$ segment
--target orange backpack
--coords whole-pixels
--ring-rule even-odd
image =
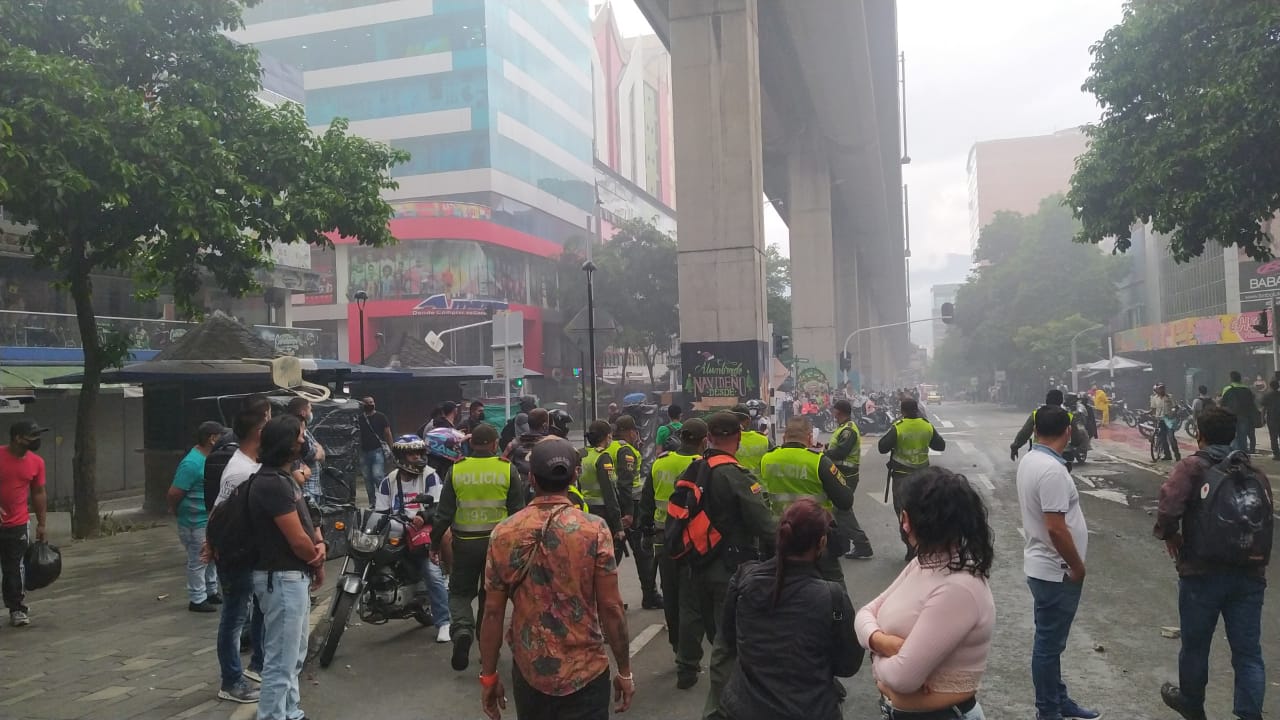
[[[716,556],[723,536],[713,524],[705,511],[706,494],[712,472],[718,466],[738,463],[732,455],[714,455],[709,458],[696,460],[689,466],[677,481],[668,501],[668,518],[664,529],[667,552],[672,559],[688,561],[699,567]]]

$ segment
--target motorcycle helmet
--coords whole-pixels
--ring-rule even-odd
[[[437,458],[451,462],[458,462],[465,457],[462,448],[465,435],[456,429],[443,427],[430,429],[424,438],[427,455],[433,458]]]
[[[746,406],[748,410],[749,414],[752,418],[758,418],[764,415],[766,410],[766,406],[764,402],[758,399],[754,399],[747,401]]]
[[[426,460],[424,454],[427,448],[427,443],[418,435],[407,434],[396,438],[391,447],[397,468],[413,476],[421,475],[426,466]]]
[[[549,425],[551,433],[562,438],[567,438],[570,426],[573,422],[572,416],[566,411],[562,409],[555,409],[550,411],[549,416]]]

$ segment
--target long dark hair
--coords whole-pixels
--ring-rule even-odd
[[[776,539],[776,564],[775,583],[771,603],[776,608],[783,587],[787,557],[802,555],[817,547],[827,534],[832,522],[831,514],[811,498],[801,498],[788,507],[779,522]]]
[[[906,513],[917,544],[916,550],[922,566],[968,572],[978,577],[989,578],[994,556],[994,545],[986,507],[981,497],[964,476],[935,465],[920,472],[909,481],[903,500],[903,509]]]

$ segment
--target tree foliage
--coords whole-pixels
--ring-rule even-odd
[[[1079,158],[1068,201],[1082,223],[1076,239],[1093,244],[1114,236],[1121,252],[1131,246],[1130,226],[1136,221],[1151,222],[1155,231],[1170,236],[1170,251],[1179,262],[1202,254],[1206,241],[1238,246],[1253,259],[1267,259],[1273,253],[1264,223],[1280,211],[1280,73],[1280,3],[1269,0],[1129,0],[1122,21],[1093,46],[1094,61],[1084,89],[1093,93],[1104,110],[1100,123],[1088,128],[1089,150]]]
[[[777,245],[770,244],[766,250],[766,293],[768,321],[773,324],[775,334],[787,336],[791,336],[792,322],[791,283],[790,261],[789,257],[782,255]]]
[[[1125,272],[1120,260],[1071,241],[1076,228],[1069,210],[1061,204],[1061,195],[1045,199],[1034,216],[1000,212],[981,232],[975,256],[983,261],[956,294],[956,329],[948,332],[936,350],[933,367],[940,377],[965,385],[972,376],[990,378],[994,370],[1003,369],[1027,382],[1038,382],[1069,369],[1069,340],[1074,333],[1093,324],[1106,324],[1118,309],[1115,284]],[[1081,337],[1078,346],[1083,361],[1096,359],[1097,338],[1105,334]]]
[[[255,49],[231,42],[222,32],[240,28],[243,3],[230,0],[62,0],[0,3],[0,204],[18,221],[36,227],[23,241],[39,265],[53,269],[72,294],[84,351],[84,379],[76,416],[74,532],[79,537],[97,533],[95,406],[103,368],[124,361],[124,345],[100,338],[96,327],[91,276],[108,269],[133,275],[140,295],[153,295],[163,288],[186,314],[199,314],[200,287],[208,279],[235,295],[255,289],[255,272],[269,265],[268,246],[275,241],[327,244],[329,231],[375,245],[393,242],[387,223],[392,210],[379,193],[394,186],[388,171],[408,155],[347,134],[343,120],[315,135],[297,106],[270,107],[257,99],[261,76]]]

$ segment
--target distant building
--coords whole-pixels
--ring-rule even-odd
[[[960,283],[934,284],[931,289],[932,300],[931,305],[931,317],[935,318],[940,317],[943,303],[955,303],[958,290],[964,284]],[[931,323],[932,331],[932,347],[935,352],[947,331],[947,325],[941,321],[936,319]]]
[[[1053,194],[1067,191],[1075,166],[1075,159],[1085,151],[1088,141],[1079,128],[1071,128],[1048,135],[1003,139],[978,142],[970,150],[967,165],[969,191],[970,235],[971,250],[976,249],[980,230],[992,220],[997,211],[1007,211],[1030,215],[1035,213],[1043,199]]]

